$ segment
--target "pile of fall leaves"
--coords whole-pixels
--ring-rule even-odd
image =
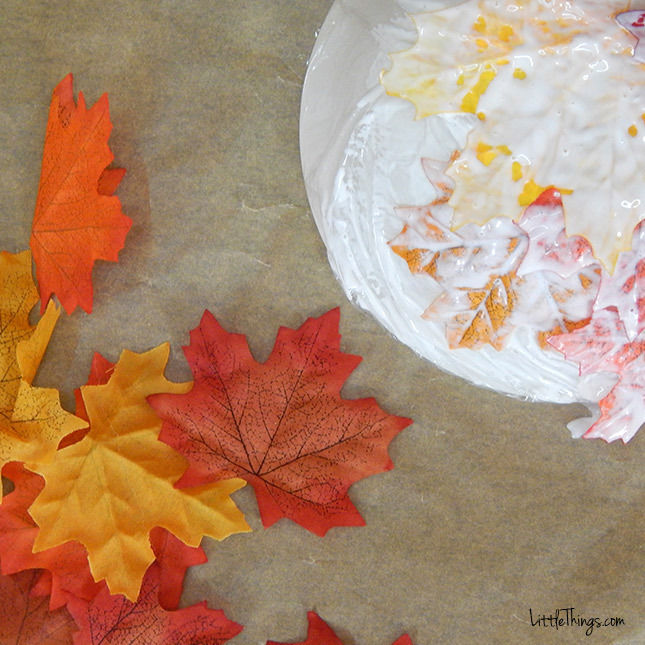
[[[111,129],[106,95],[88,110],[81,93],[75,103],[71,74],[55,88],[50,109],[30,251],[0,254],[0,359],[2,363],[0,464],[6,485],[0,511],[0,643],[106,644],[215,645],[233,638],[243,627],[202,603],[178,610],[186,568],[207,561],[200,544],[205,535],[219,540],[251,529],[229,495],[248,483],[254,487],[264,527],[285,516],[321,537],[333,526],[353,526],[365,523],[347,494],[352,482],[393,467],[386,450],[392,438],[412,421],[384,413],[373,399],[343,400],[339,390],[361,358],[340,352],[339,310],[308,320],[297,330],[280,328],[270,359],[261,365],[253,359],[243,336],[226,332],[207,311],[184,349],[195,382],[174,384],[163,376],[170,351],[167,343],[143,353],[124,351],[115,365],[96,353],[87,384],[77,391],[74,415],[62,409],[57,390],[32,385],[60,312],[51,299],[53,294],[68,314],[79,308],[92,312],[92,268],[96,259],[116,261],[131,225],[114,193],[125,171],[108,167],[114,159],[107,143]],[[317,615],[310,612],[307,645],[341,645],[341,641]],[[28,317],[39,300],[42,318],[33,326]],[[400,637],[395,645],[412,645],[408,636]],[[32,254],[39,288],[32,279]]]

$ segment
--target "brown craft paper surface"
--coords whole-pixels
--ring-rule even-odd
[[[34,384],[60,388],[65,409],[73,409],[73,389],[85,383],[94,351],[115,362],[123,348],[142,353],[168,340],[172,348],[166,376],[177,383],[192,378],[181,348],[207,308],[229,332],[245,334],[258,361],[268,357],[279,326],[296,327],[340,304],[341,350],[364,357],[341,391],[346,398],[374,397],[386,412],[415,419],[389,446],[394,469],[353,484],[349,495],[367,523],[364,527],[332,528],[323,539],[284,519],[264,530],[250,486],[233,495],[254,531],[221,541],[203,540],[210,562],[189,570],[182,605],[205,601],[245,627],[232,645],[305,640],[309,609],[320,615],[347,645],[388,645],[407,631],[416,645],[488,643],[585,643],[584,627],[531,626],[530,618],[572,607],[584,617],[623,617],[624,626],[597,628],[587,642],[621,644],[645,642],[643,522],[645,435],[642,431],[627,445],[572,439],[564,424],[584,413],[584,407],[528,403],[475,387],[437,369],[394,339],[369,316],[349,303],[333,274],[310,212],[300,168],[298,122],[301,91],[309,54],[332,0],[191,0],[186,2],[5,0],[0,11],[0,189],[2,196],[2,249],[14,253],[28,247],[51,90],[69,71],[90,105],[107,91],[114,128],[110,141],[116,164],[128,170],[117,192],[133,225],[117,264],[99,263],[94,271],[94,312],[61,316]]]

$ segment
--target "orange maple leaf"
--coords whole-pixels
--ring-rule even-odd
[[[195,377],[194,389],[183,395],[156,395],[148,399],[164,420],[160,437],[187,457],[192,464],[178,485],[194,485],[233,476],[243,477],[254,487],[264,525],[269,526],[282,517],[287,517],[319,535],[324,535],[330,527],[363,525],[364,521],[347,494],[349,487],[358,480],[393,467],[387,451],[389,443],[412,420],[390,415],[381,410],[374,399],[346,400],[340,397],[341,386],[362,359],[340,352],[339,310],[335,309],[316,319],[309,319],[297,330],[280,328],[271,356],[263,365],[251,357],[245,337],[226,332],[209,312],[205,312],[199,327],[191,333],[191,345],[184,350]]]
[[[424,312],[424,318],[445,320],[446,336],[450,347],[478,348],[488,343],[499,349],[503,346],[506,337],[513,328],[509,323],[517,298],[516,292],[523,282],[516,272],[527,246],[520,230],[514,230],[511,222],[503,229],[496,220],[490,225],[485,225],[481,230],[491,229],[492,235],[483,235],[471,225],[455,233],[435,218],[431,207],[405,208],[409,216],[421,220],[425,239],[416,239],[415,231],[406,225],[391,245],[392,250],[406,261],[411,272],[429,275],[444,288]]]
[[[42,168],[30,242],[35,261],[43,311],[52,294],[56,295],[67,313],[71,313],[78,305],[88,313],[92,310],[93,291],[91,277],[95,259],[117,261],[119,253],[132,221],[122,213],[119,198],[112,195],[124,173],[122,169],[107,169],[114,158],[107,142],[112,128],[109,116],[107,95],[103,95],[91,109],[87,110],[83,94],[79,92],[78,105],[74,101],[71,73],[53,91],[45,140]]]
[[[503,347],[506,337],[513,328],[507,324],[514,309],[516,298],[515,290],[518,279],[514,271],[505,275],[492,276],[483,288],[473,289],[458,289],[443,292],[423,314],[424,318],[432,319],[436,316],[446,320],[446,337],[451,348],[461,347],[476,348],[489,344],[499,350]]]

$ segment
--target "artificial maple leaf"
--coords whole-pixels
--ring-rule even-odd
[[[305,640],[293,645],[343,645],[342,642],[330,627],[314,612],[311,611],[307,613],[308,625],[307,638]],[[287,645],[284,643],[280,643],[276,641],[267,641],[267,645]]]
[[[33,545],[39,530],[27,510],[44,486],[43,478],[27,470],[20,463],[9,463],[3,470],[3,474],[14,483],[14,490],[7,495],[0,506],[0,561],[3,574],[12,574],[27,570],[47,570],[46,581],[39,579],[38,586],[39,593],[50,595],[50,609],[54,610],[66,604],[70,596],[91,600],[103,586],[93,580],[89,569],[86,550],[78,542],[71,542],[37,553],[33,553]]]
[[[119,595],[112,595],[105,589],[89,604],[73,600],[70,604],[70,611],[81,630],[74,638],[75,645],[121,645],[125,643],[140,643],[144,645],[221,645],[242,631],[242,626],[227,619],[222,611],[208,609],[205,602],[175,611],[167,611],[159,605],[159,571],[154,564],[145,576],[138,601],[134,603]]]
[[[425,158],[421,160],[425,175],[437,192],[437,197],[427,205],[418,207],[400,207],[395,209],[396,215],[405,223],[402,231],[389,243],[393,251],[405,259],[411,272],[429,275],[447,289],[485,288],[491,277],[510,274],[519,264],[526,251],[528,243],[526,234],[509,219],[502,217],[492,220],[481,226],[469,224],[454,232],[450,228],[452,210],[446,202],[452,191],[452,182],[443,172],[445,163]]]
[[[150,533],[150,543],[159,567],[159,602],[163,608],[169,610],[174,609],[178,606],[183,589],[183,583],[185,572],[188,567],[197,565],[207,561],[206,555],[201,547],[190,547],[161,527],[155,527]],[[114,371],[115,365],[96,352],[92,361],[87,385],[106,385]],[[75,392],[77,416],[89,421],[81,390],[77,388]]]
[[[114,364],[106,359],[98,353],[95,353],[91,364],[89,377],[86,385],[103,385],[107,383],[114,369]],[[74,392],[76,406],[75,411],[76,416],[88,422],[88,427],[77,431],[63,438],[59,445],[59,449],[63,448],[79,441],[86,435],[89,430],[89,419],[80,388],[76,388]]]
[[[538,271],[552,272],[564,277],[575,274],[592,265],[595,269],[601,267],[594,257],[590,243],[582,236],[568,236],[566,232],[561,193],[553,188],[542,192],[524,211],[518,222],[520,228],[528,234],[529,245],[518,272],[521,276]]]
[[[53,92],[45,140],[41,176],[32,228],[31,247],[34,256],[43,310],[51,295],[55,294],[66,311],[70,314],[78,305],[88,313],[92,310],[93,291],[91,277],[95,259],[117,261],[119,251],[131,226],[131,220],[122,213],[119,198],[112,195],[124,173],[121,169],[106,169],[114,157],[107,143],[112,127],[110,120],[107,95],[103,95],[91,109],[87,110],[83,94],[79,93],[77,105],[74,101],[71,73],[63,79]]]
[[[193,389],[185,395],[156,395],[148,399],[164,420],[160,438],[187,456],[191,464],[179,485],[197,484],[233,476],[243,477],[254,487],[263,524],[269,526],[282,517],[288,517],[320,536],[333,526],[365,524],[346,493],[352,483],[369,475],[393,468],[386,449],[392,438],[412,421],[388,415],[380,409],[373,399],[343,400],[339,395],[343,382],[362,359],[340,352],[339,310],[335,309],[316,319],[309,319],[297,330],[280,328],[271,356],[263,365],[254,361],[243,336],[226,332],[209,312],[205,312],[199,327],[191,332],[191,343],[184,351],[195,378]]]
[[[0,256],[0,371],[2,375],[0,382],[0,467],[11,461],[39,462],[46,461],[52,457],[61,438],[87,424],[61,409],[57,390],[35,387],[31,385],[58,317],[58,311],[52,303],[35,327],[29,323],[29,314],[39,298],[31,274],[31,254],[26,251],[15,255],[3,252]]]
[[[173,486],[186,469],[187,460],[157,439],[161,421],[146,401],[146,396],[161,392],[184,393],[191,385],[171,383],[163,375],[170,347],[166,343],[141,355],[124,350],[107,384],[84,386],[81,390],[91,428],[83,439],[58,451],[52,463],[37,469],[47,482],[29,512],[41,529],[33,546],[36,552],[76,539],[87,548],[91,571],[95,580],[105,579],[112,593],[123,593],[132,600],[136,599],[144,573],[155,558],[147,536],[154,527],[164,527],[190,546],[197,548],[204,534],[220,540],[233,533],[250,530],[229,495],[245,484],[241,479],[230,479],[207,486],[178,490]]]
[[[461,288],[444,292],[436,298],[424,314],[424,318],[432,319],[437,318],[444,320],[446,325],[446,337],[451,348],[463,347],[476,349],[488,344],[499,350],[504,346],[507,337],[513,330],[510,320],[516,305],[517,276],[514,271],[504,275],[492,275],[483,288],[471,289]]]
[[[405,634],[404,634],[395,641],[392,645],[413,645],[413,642],[409,635]]]
[[[310,611],[307,615],[308,621],[308,630],[306,640],[292,645],[343,645],[343,643],[331,628],[314,612]],[[392,645],[414,645],[407,634],[398,638]],[[267,641],[266,645],[288,645],[275,641]]]
[[[564,354],[567,359],[578,363],[582,375],[603,372],[613,373],[618,377],[610,392],[599,401],[601,413],[599,419],[593,419],[584,434],[585,438],[602,438],[609,442],[619,439],[626,443],[633,437],[645,420],[645,334],[641,333],[635,340],[630,340],[616,310],[612,308],[594,312],[591,322],[587,326],[567,334],[562,334],[549,339],[549,343]]]
[[[150,534],[151,546],[155,555],[155,562],[159,572],[159,602],[161,607],[167,610],[177,609],[183,590],[184,579],[187,568],[207,562],[207,556],[201,547],[192,547],[185,544],[168,531],[160,527],[155,527]]]
[[[50,596],[50,609],[53,610],[69,603],[71,599],[92,600],[105,586],[105,582],[95,583],[89,568],[86,551],[78,542],[68,542],[58,547],[34,554],[35,558],[43,554],[47,567],[34,589],[36,595]],[[158,567],[159,577],[158,590],[160,606],[166,610],[172,610],[178,607],[183,591],[184,579],[187,568],[207,561],[206,555],[201,547],[189,547],[162,527],[155,527],[150,533],[150,544],[155,556],[154,566]],[[26,568],[23,562],[21,570]]]
[[[27,470],[19,463],[10,463],[3,469],[3,474],[14,483],[14,490],[7,495],[0,506],[0,562],[3,574],[11,574],[30,569],[42,569],[43,573],[34,589],[37,594],[50,596],[50,609],[54,610],[68,603],[71,597],[91,601],[103,587],[103,583],[95,582],[90,571],[86,549],[78,542],[70,541],[53,548],[33,553],[33,546],[39,529],[29,514],[28,509],[45,485],[42,477]],[[179,604],[185,572],[188,567],[205,562],[207,558],[201,547],[193,548],[186,545],[163,528],[157,527],[150,532],[150,542],[159,571],[159,602],[164,609],[175,609]]]
[[[54,612],[49,611],[46,599],[35,597],[31,592],[34,584],[39,575],[39,571],[28,571],[10,576],[0,576],[0,642],[4,645],[69,645],[72,641],[72,635],[77,632],[74,622],[66,609],[60,609]]]

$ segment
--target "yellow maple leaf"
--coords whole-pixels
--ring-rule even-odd
[[[172,383],[165,378],[164,371],[169,353],[168,343],[144,353],[123,352],[107,384],[81,387],[81,392],[90,422],[90,431],[81,441],[59,450],[52,463],[36,470],[46,479],[45,487],[30,509],[30,513],[40,528],[34,547],[35,551],[45,550],[71,540],[77,540],[86,546],[91,570],[95,580],[105,579],[111,593],[122,593],[131,600],[136,600],[145,571],[155,558],[148,539],[150,530],[158,526],[164,527],[190,546],[198,546],[204,534],[221,540],[233,533],[251,530],[229,495],[246,484],[242,479],[230,479],[199,487],[178,489],[173,486],[188,467],[185,458],[158,439],[161,421],[145,398],[154,393],[182,393],[191,389],[192,383]]]
[[[30,251],[16,254],[0,252],[0,375],[0,468],[10,461],[21,461],[35,463],[46,461],[52,458],[61,439],[66,435],[87,425],[84,421],[65,411],[60,406],[58,391],[54,389],[35,387],[31,384],[44,353],[59,315],[59,310],[50,302],[45,313],[36,326],[29,324],[29,313],[39,299],[32,277]]]

